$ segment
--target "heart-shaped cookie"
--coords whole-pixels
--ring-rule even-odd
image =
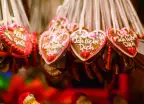
[[[75,55],[82,61],[86,61],[90,59],[98,53],[99,53],[101,49],[105,46],[106,40],[106,36],[104,32],[102,31],[96,31],[88,32],[87,30],[83,29],[81,30],[79,29],[75,31],[71,34],[71,47]]]
[[[21,55],[26,55],[30,54],[32,49],[32,45],[29,38],[29,34],[27,30],[22,26],[16,24],[12,24],[7,26],[2,26],[0,30],[0,33],[1,39],[5,45],[6,44],[9,48],[10,50]]]
[[[113,29],[109,29],[107,35],[108,39],[112,44],[115,49],[119,49],[117,50],[120,51],[126,55],[130,57],[135,57],[137,53],[138,49],[138,40],[137,36],[135,32],[129,29],[129,30],[125,28],[124,28],[120,30],[115,30],[112,28]]]
[[[69,43],[69,35],[68,31],[64,28],[63,29],[59,29],[59,31],[55,32],[46,31],[40,36],[39,45],[39,49],[40,53],[47,64],[50,64],[56,61],[62,54],[66,49],[68,47]]]

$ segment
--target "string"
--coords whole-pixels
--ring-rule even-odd
[[[130,22],[134,30],[138,32],[139,31],[140,31],[136,21],[135,22],[134,15],[131,13],[133,12],[131,8],[129,6],[128,2],[125,0],[126,1],[122,0],[123,2],[124,7]]]
[[[99,5],[99,0],[95,0],[95,10],[96,14],[94,15],[96,16],[95,19],[96,17],[95,23],[96,27],[95,25],[96,29],[96,30],[100,30],[100,11],[99,7],[100,3]]]
[[[132,26],[133,29],[135,29],[135,23],[134,25],[133,20],[130,13],[128,12],[130,12],[128,7],[126,6],[128,6],[126,2],[125,1],[125,0],[124,1],[122,0],[124,10],[126,11],[126,14],[128,18],[128,20]]]
[[[80,18],[79,14],[80,15],[81,8],[80,10],[81,6],[81,2],[82,4],[81,0],[78,0],[77,3],[76,5],[75,3],[76,7],[75,12],[73,18],[72,19],[72,23],[78,23]]]
[[[116,0],[116,3],[121,17],[123,22],[124,22],[124,26],[128,29],[130,29],[130,27],[125,13],[124,9],[123,9],[121,0]]]
[[[106,17],[105,8],[105,4],[103,7],[103,0],[100,0],[100,8],[101,16],[102,20],[101,18],[102,22],[102,28],[105,32],[106,28],[106,23],[107,25]],[[96,2],[96,1],[95,0],[95,2]],[[94,17],[95,17],[95,16],[94,15]],[[107,18],[108,18],[108,17],[107,16]],[[96,27],[95,26],[95,28],[96,28]]]
[[[66,1],[70,1],[68,0],[64,0],[64,3],[62,5],[58,6],[56,13],[57,16],[61,16],[61,14],[64,8],[63,9],[63,5],[64,5]]]
[[[130,0],[127,0],[128,3],[130,8],[132,11],[131,13],[134,15],[134,22],[138,23],[137,24],[137,28],[139,33],[142,34],[144,33],[144,30],[139,18]]]
[[[89,0],[89,2],[87,2],[85,14],[85,20],[84,18],[86,28],[90,30],[92,30],[92,0]]]
[[[18,3],[19,8],[19,12],[22,16],[20,17],[24,18],[20,21],[23,21],[23,25],[28,26],[30,29],[30,26],[26,13],[22,4],[22,1],[20,0],[16,0]]]
[[[11,17],[10,10],[12,9],[7,8],[7,13],[8,19],[8,23],[11,24],[15,21],[15,19],[12,15]],[[8,8],[8,4],[7,2],[7,6]]]
[[[20,18],[19,12],[18,11],[17,4],[15,0],[10,0],[10,1],[12,8],[13,14],[15,18],[15,22],[19,24],[22,24]]]
[[[111,9],[111,13],[112,19],[111,17],[113,26],[115,33],[117,28],[118,30],[119,28],[118,21],[117,21],[115,8],[114,3],[114,1],[113,0],[109,0],[110,5]]]
[[[58,17],[59,16],[63,16],[66,17],[67,14],[70,8],[71,3],[69,2],[72,0],[65,0],[63,4],[64,5],[59,6],[56,13]]]
[[[116,14],[118,22],[120,28],[121,28],[125,27],[123,25],[123,21],[121,17],[121,15],[119,11],[117,4],[116,6],[116,12],[117,10]]]
[[[63,9],[64,7],[65,9],[64,15],[61,16],[66,17],[67,17],[71,10],[72,5],[71,7],[72,2],[71,4],[72,1],[69,1],[69,6],[68,4],[66,8],[66,5],[63,5]]]
[[[110,11],[110,7],[108,2],[105,2],[105,0],[102,0],[101,6],[101,8],[104,8],[104,10],[102,9],[100,10],[103,10],[104,14],[105,15],[103,15],[105,19],[106,27],[107,29],[112,28],[111,20]],[[104,6],[103,7],[103,5],[104,5]],[[100,0],[100,1],[101,1],[101,0]]]
[[[52,9],[56,7],[57,9],[57,7],[56,3],[52,3],[51,0],[42,0],[41,5],[41,9],[40,7],[41,11],[40,10],[41,14],[41,18],[43,19],[41,19],[43,27],[47,26],[48,22],[52,19],[50,18],[53,18],[53,11],[55,13],[56,10],[54,9]],[[45,12],[45,9],[47,9],[47,12]],[[57,2],[58,5],[60,2]],[[53,8],[51,8],[52,6]],[[37,6],[37,5],[36,4],[36,6]],[[51,14],[51,15],[50,16],[50,14]],[[55,15],[55,14],[54,13],[54,15]],[[43,24],[44,24],[44,25],[43,26]]]
[[[4,24],[6,27],[7,28],[8,19],[7,16],[7,0],[1,0],[2,8],[2,12],[3,16]]]
[[[71,0],[71,7],[68,13],[68,16],[67,16],[70,23],[72,20],[73,15],[75,8],[75,3],[76,1],[75,0]]]
[[[80,18],[80,21],[79,26],[81,30],[84,25],[84,20],[86,8],[88,0],[84,0],[83,7]]]
[[[32,11],[30,11],[31,15],[30,19],[30,23],[32,26],[30,28],[31,33],[33,31],[39,31],[37,32],[41,31],[41,26],[42,28],[41,24],[42,26],[42,21],[40,21],[41,19],[40,4],[40,0],[34,0],[36,1],[32,1],[32,5],[33,5],[30,10]],[[35,5],[36,5],[36,6],[35,7]],[[37,21],[37,22],[36,23],[36,21]]]

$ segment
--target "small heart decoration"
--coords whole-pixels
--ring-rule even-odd
[[[90,55],[90,52],[88,51],[83,51],[82,50],[81,55],[86,58]]]
[[[54,63],[61,55],[62,57],[62,55],[68,46],[69,44],[69,35],[68,31],[64,28],[63,29],[59,29],[59,31],[52,32],[50,31],[46,31],[40,36],[39,45],[39,49],[40,53],[42,56],[42,57],[48,65]]]
[[[47,58],[48,61],[53,61],[55,57],[55,55],[48,55]]]
[[[1,41],[7,45],[11,50],[12,48],[12,51],[21,55],[27,55],[31,53],[32,49],[32,44],[30,40],[28,31],[22,26],[16,24],[12,24],[7,26],[2,26],[0,30]]]
[[[99,31],[95,31],[89,32],[85,29],[79,29],[75,31],[71,34],[71,46],[72,50],[77,57],[82,61],[87,61],[93,57],[94,56],[98,54],[105,45],[106,43],[106,36],[104,32],[100,30]]]
[[[114,48],[115,49],[120,51],[126,55],[130,57],[135,57],[137,53],[138,49],[138,40],[137,36],[135,32],[129,29],[129,30],[125,28],[124,28],[120,30],[116,29],[118,30],[114,30],[112,27],[110,30],[109,28],[107,35],[108,39],[112,44],[112,45]]]

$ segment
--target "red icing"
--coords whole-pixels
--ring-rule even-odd
[[[47,58],[48,61],[53,61],[55,57],[54,55],[48,55]]]
[[[88,51],[83,51],[82,50],[81,55],[86,58],[90,55],[90,52]]]
[[[129,47],[128,50],[130,53],[134,55],[136,51],[135,48],[131,47]]]

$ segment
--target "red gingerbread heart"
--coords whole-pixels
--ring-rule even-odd
[[[71,47],[75,55],[82,61],[87,61],[93,57],[94,56],[98,54],[105,45],[106,41],[106,37],[104,32],[102,31],[96,31],[88,32],[88,31],[84,29],[80,30],[82,29],[79,29],[75,31],[71,34]]]
[[[51,64],[55,62],[65,51],[69,44],[69,34],[67,30],[63,24],[59,25],[56,27],[52,26],[52,25],[56,25],[55,24],[51,24],[51,26],[53,28],[51,28],[47,31],[46,31],[40,36],[39,47],[40,54],[41,54],[43,59],[44,59],[47,64]]]
[[[13,25],[3,26],[2,26],[0,30],[1,40],[3,43],[7,45],[12,52],[22,55],[27,55],[31,53],[32,49],[32,44],[30,40],[28,31],[22,26],[15,24],[11,24]]]
[[[112,44],[112,45],[114,48],[115,49],[120,51],[126,55],[130,57],[135,57],[137,53],[138,49],[138,39],[136,33],[134,31],[126,29],[127,28],[124,28],[120,30],[114,30],[113,28],[109,30],[107,34],[107,36],[109,40]]]

